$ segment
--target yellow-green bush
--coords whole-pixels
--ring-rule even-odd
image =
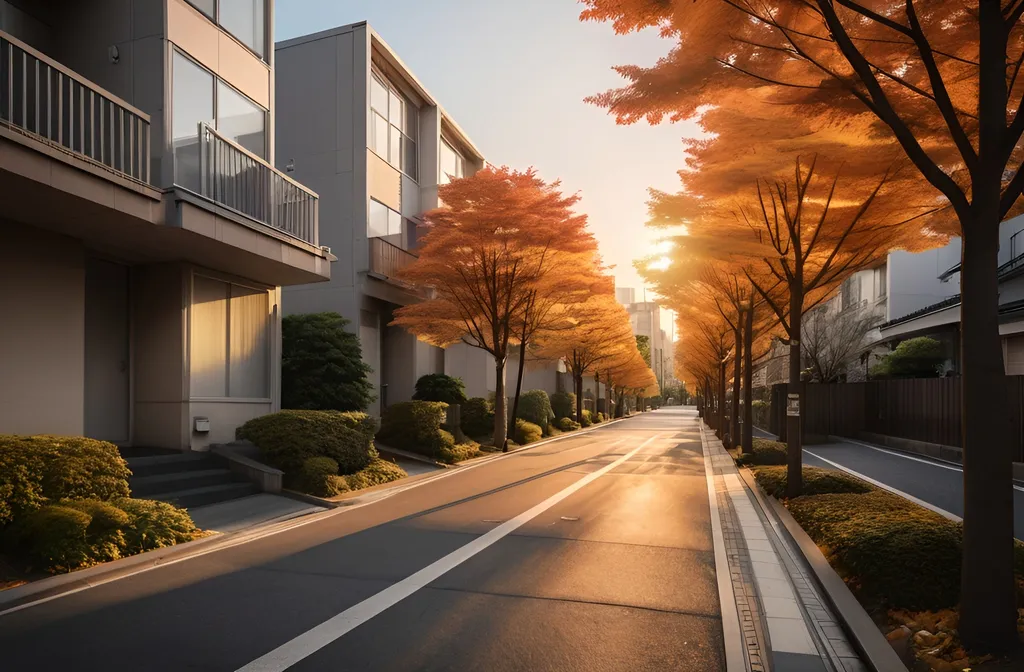
[[[334,460],[327,457],[311,457],[304,461],[299,473],[299,477],[289,484],[304,492],[322,497],[336,496],[339,492],[336,482],[339,471],[339,464]]]
[[[781,442],[764,439],[754,438],[752,444],[752,452],[741,456],[737,460],[740,465],[786,465],[788,460],[787,451],[787,444]]]
[[[564,418],[572,418],[575,413],[576,403],[576,394],[569,392],[557,392],[551,396],[550,401],[551,407],[557,422]]]
[[[341,473],[354,473],[367,466],[378,454],[372,442],[376,425],[372,418],[363,413],[307,410],[285,410],[250,420],[236,430],[237,438],[249,440],[257,446],[265,462],[289,474],[299,474],[307,458],[328,457],[336,462]]]
[[[568,417],[564,417],[559,419],[558,424],[559,429],[565,432],[574,431],[580,429],[581,425]]]
[[[871,485],[844,472],[814,467],[803,467],[803,495],[846,493],[864,494],[874,489]],[[759,466],[754,469],[754,475],[759,485],[770,495],[781,498],[785,496],[787,484],[787,466]]]
[[[582,417],[580,423],[583,428],[589,427],[593,425],[593,416],[592,412],[588,409],[582,409]]]
[[[187,511],[163,501],[125,498],[112,501],[112,504],[126,513],[129,519],[127,526],[122,529],[125,539],[124,555],[129,555],[186,542],[194,539],[198,531]]]
[[[413,401],[397,403],[389,406],[384,413],[377,438],[387,446],[421,454],[437,460],[448,459],[456,443],[452,434],[441,428],[446,419],[447,404],[440,402]]]
[[[354,474],[335,477],[335,487],[340,491],[358,490],[369,487],[398,480],[409,475],[400,466],[392,462],[378,458],[376,458],[364,469]]]
[[[518,445],[526,445],[538,441],[542,438],[542,430],[540,426],[522,419],[517,419],[515,429],[515,440]]]
[[[543,429],[547,427],[551,420],[555,418],[547,391],[537,389],[525,392],[521,395],[517,414],[518,418],[533,424]]]
[[[461,406],[461,429],[466,436],[478,438],[492,435],[494,428],[494,414],[488,401],[480,397],[475,397],[467,400]]]

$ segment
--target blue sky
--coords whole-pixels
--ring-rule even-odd
[[[679,182],[675,172],[684,164],[681,137],[697,132],[691,125],[617,126],[605,111],[582,102],[585,96],[614,87],[621,81],[610,67],[623,63],[651,64],[670,47],[652,31],[640,35],[616,36],[609,25],[578,22],[579,5],[572,0],[276,0],[276,40],[282,40],[366,19],[467,133],[491,163],[523,169],[533,165],[545,179],[561,178],[565,191],[582,193],[581,211],[588,213],[606,263],[613,264],[618,285],[636,287],[639,300],[641,283],[632,266],[633,259],[648,254],[657,233],[645,230],[647,187],[675,190]]]

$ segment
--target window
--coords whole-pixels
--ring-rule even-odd
[[[174,178],[176,184],[195,191],[200,191],[199,122],[214,124],[214,76],[179,53],[174,52],[172,82],[173,90],[172,105],[173,125]]]
[[[371,77],[370,90],[370,109],[371,113],[369,146],[374,152],[413,179],[418,179],[416,145],[418,126],[418,110],[413,104],[403,97],[401,93],[382,78],[375,74]]]
[[[222,81],[218,81],[217,92],[217,129],[225,136],[262,158],[266,158],[266,136],[265,132],[266,114],[264,110]]]
[[[453,178],[460,178],[465,177],[465,158],[455,150],[446,140],[442,139],[440,155],[440,167],[439,184],[447,184]]]
[[[876,292],[876,298],[884,298],[887,294],[887,266],[883,265],[874,269],[874,276]]]
[[[187,0],[204,14],[262,58],[264,58],[266,35],[266,0]]]
[[[176,51],[173,57],[172,90],[172,112],[173,144],[175,161],[174,176],[175,184],[197,192],[201,190],[198,123],[206,123],[215,128],[222,134],[263,159],[267,156],[266,111],[181,53]]]
[[[841,297],[842,311],[858,305],[860,301],[860,280],[859,276],[855,275],[849,278],[842,284],[841,291]]]
[[[367,235],[368,238],[377,237],[384,237],[394,235],[402,234],[402,219],[401,214],[389,208],[378,201],[370,199]]]
[[[265,399],[269,397],[269,334],[270,328],[269,297],[267,292],[198,275],[193,278],[191,317],[190,388],[192,397]]]

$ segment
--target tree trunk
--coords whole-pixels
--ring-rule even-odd
[[[495,357],[496,379],[494,410],[494,445],[501,448],[502,452],[508,452],[508,447],[506,429],[506,411],[507,401],[505,395],[505,371],[506,361],[504,357],[500,358]]]
[[[735,348],[734,359],[734,374],[732,408],[732,412],[729,441],[727,445],[728,448],[733,448],[740,445],[739,429],[740,425],[739,421],[740,401],[741,367],[741,356],[744,346],[741,329],[739,326],[734,331]],[[742,311],[739,316],[741,321],[743,317]]]
[[[742,433],[742,453],[752,453],[752,431],[753,427],[752,398],[752,348],[754,311],[751,307],[745,312],[744,327],[744,339],[745,346],[744,350],[743,377],[744,401],[744,419]]]
[[[578,375],[574,375],[574,386],[576,393],[576,415],[575,422],[582,424],[583,384],[583,380],[582,373]]]
[[[600,410],[601,393],[600,384],[599,371],[595,371],[594,375],[595,385],[595,406],[592,419],[596,421],[597,417],[597,414]]]
[[[516,387],[513,402],[511,415],[509,419],[508,431],[508,435],[514,437],[515,433],[515,426],[520,398],[525,366],[525,358],[526,346],[525,339],[520,348],[520,353]],[[543,432],[547,433],[547,428],[545,427]]]
[[[719,388],[718,392],[717,435],[720,440],[724,441],[726,432],[725,419],[725,410],[726,406],[725,402],[726,382],[726,363],[722,362],[719,366]]]
[[[1012,469],[1013,449],[998,317],[998,265],[1001,178],[1006,161],[1001,154],[1004,143],[1007,99],[1004,80],[1007,38],[999,1],[983,0],[979,4],[980,50],[978,168],[972,173],[973,197],[969,222],[961,213],[962,245],[961,297],[962,429],[964,508],[959,635],[966,648],[977,653],[1000,653],[1019,643],[1016,630]]]
[[[796,395],[796,405],[798,409],[797,414],[790,414],[788,400],[786,400],[787,415],[785,421],[788,447],[787,496],[791,498],[802,494],[802,440],[803,386],[801,380],[801,347],[800,343],[803,299],[801,279],[799,286],[791,287],[790,306],[790,326],[789,379],[787,391],[788,396]]]

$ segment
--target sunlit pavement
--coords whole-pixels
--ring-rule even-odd
[[[289,531],[72,594],[0,617],[2,670],[579,670],[724,670],[724,649],[702,448],[693,411],[664,409],[475,466],[447,472],[441,477],[366,506],[335,512]]]

